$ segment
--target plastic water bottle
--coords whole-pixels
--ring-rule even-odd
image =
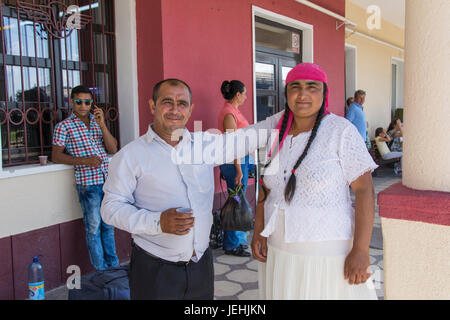
[[[28,271],[28,278],[29,296],[29,300],[45,300],[44,285],[44,270],[42,265],[39,261],[39,257],[33,257],[33,263],[29,266]]]

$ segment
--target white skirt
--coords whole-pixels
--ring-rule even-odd
[[[268,245],[267,262],[258,264],[259,295],[261,300],[378,300],[372,277],[363,284],[355,285],[350,285],[348,281],[344,279],[344,268],[345,260],[352,247],[352,240],[291,243],[284,243],[284,210],[279,211],[275,231],[268,239]]]

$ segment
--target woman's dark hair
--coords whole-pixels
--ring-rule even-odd
[[[324,94],[323,103],[318,113],[314,127],[313,127],[311,135],[303,152],[296,163],[293,169],[292,173],[285,189],[285,202],[290,203],[293,198],[295,192],[296,186],[296,179],[295,172],[305,158],[316,136],[322,120],[325,113],[325,106],[327,94],[327,86],[324,82]],[[280,144],[287,128],[288,121],[290,109],[286,101],[284,117],[280,130],[279,137],[279,142]],[[264,198],[259,202],[263,202],[266,200],[268,191],[266,187],[262,183],[262,187],[264,194]],[[264,168],[264,169],[268,167],[273,159],[276,155],[275,151]],[[287,85],[285,91],[285,95],[287,100]],[[260,178],[263,179],[263,174]]]
[[[351,105],[351,101],[355,99],[352,97],[351,97],[347,99],[346,102],[347,107],[349,107]]]
[[[387,130],[387,132],[388,132],[394,129],[395,126],[397,121],[401,119],[399,118],[394,118],[390,124]]]
[[[377,128],[375,132],[375,136],[378,137],[380,133],[382,133],[384,129],[380,127],[378,128]]]
[[[244,92],[245,86],[241,81],[235,80],[230,81],[224,81],[222,84],[221,88],[221,92],[223,96],[227,101],[231,101],[236,95],[238,92],[242,94]]]
[[[76,95],[81,94],[90,94],[92,99],[93,97],[93,95],[89,88],[85,86],[80,85],[72,89],[71,94],[71,99],[73,99]]]

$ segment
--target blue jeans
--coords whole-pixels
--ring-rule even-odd
[[[104,184],[88,186],[77,185],[78,196],[82,209],[86,235],[87,245],[91,262],[94,267],[97,271],[119,266],[119,261],[116,252],[114,233],[114,228],[104,223],[101,218],[100,209],[104,194],[102,189]]]
[[[224,231],[223,249],[227,251],[232,250],[247,242],[248,232],[236,231]],[[227,190],[235,188],[235,182],[236,170],[234,164],[225,164],[220,167],[220,171],[221,175],[225,178],[227,186]],[[254,164],[250,163],[250,157],[246,155],[245,159],[245,163],[241,163],[241,167],[243,175],[242,182],[241,182],[244,187],[244,195],[246,192],[248,183],[248,179],[249,167],[250,169],[254,168]]]

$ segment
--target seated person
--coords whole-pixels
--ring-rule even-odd
[[[403,139],[402,124],[401,120],[398,118],[394,118],[389,127],[387,131],[388,134],[392,140],[391,144],[389,146],[390,150],[394,152],[402,152],[402,145]]]
[[[381,128],[377,128],[375,133],[376,137],[375,139],[376,145],[381,156],[383,160],[389,160],[399,158],[403,157],[402,156],[402,152],[395,152],[390,150],[386,142],[390,142],[391,140],[390,136],[386,133],[385,129]],[[395,174],[399,174],[400,171],[401,173],[401,165],[397,163],[396,163],[394,167],[394,170]]]
[[[395,152],[390,150],[387,144],[387,142],[391,142],[391,137],[386,133],[385,129],[381,128],[377,128],[376,131],[376,136],[375,140],[376,144],[381,156],[382,156],[383,160],[389,160],[402,157],[402,152]]]

